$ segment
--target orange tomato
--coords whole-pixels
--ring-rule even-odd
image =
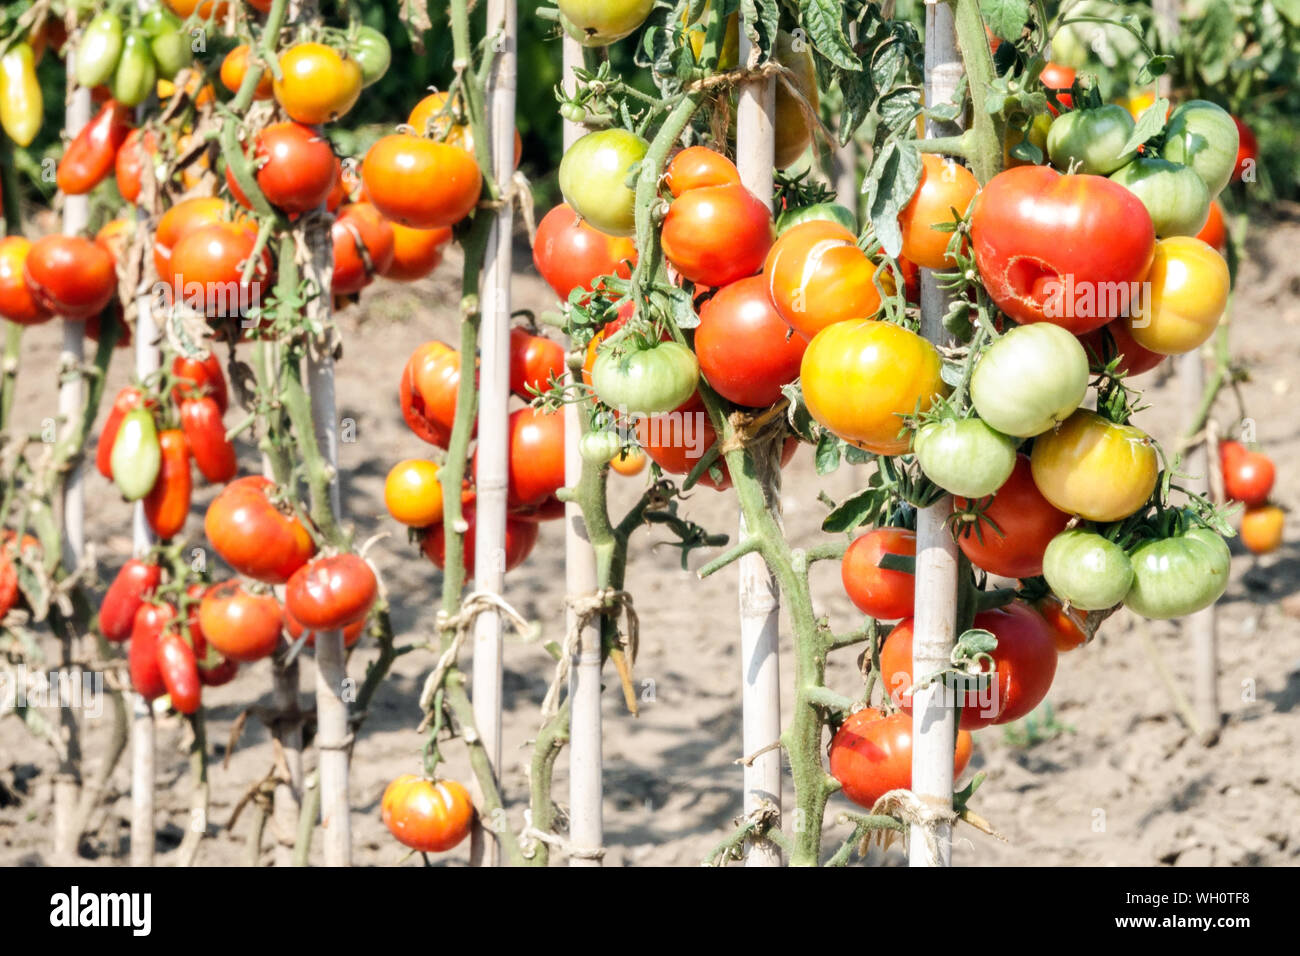
[[[1252,553],[1259,555],[1266,554],[1276,550],[1281,546],[1285,516],[1281,508],[1274,505],[1265,505],[1246,509],[1242,519],[1241,533],[1243,542]]]
[[[248,69],[250,60],[250,47],[246,44],[241,44],[230,51],[223,60],[220,69],[220,78],[223,85],[233,93],[238,92],[242,84]],[[270,69],[264,69],[258,81],[254,94],[254,100],[265,100],[273,97],[273,77]]]
[[[935,230],[934,226],[952,222],[954,208],[960,217],[965,214],[978,189],[978,182],[968,169],[954,161],[946,161],[933,154],[924,154],[922,176],[916,192],[897,218],[903,234],[902,254],[920,267],[931,269],[952,269],[956,263],[946,250],[952,236],[951,232]]]
[[[474,814],[474,808],[468,793],[462,785],[453,780],[436,780],[405,774],[397,778],[386,788],[381,801],[381,814],[385,824],[396,839],[405,845],[421,852],[442,852],[457,846],[468,835]]]
[[[691,146],[676,154],[667,167],[664,183],[675,199],[688,190],[705,187],[737,184],[741,183],[740,175],[735,165],[722,154],[703,146]]]
[[[222,221],[226,216],[228,207],[224,200],[214,197],[194,197],[180,202],[168,209],[160,218],[155,232],[154,251],[154,264],[159,276],[165,280],[171,278],[171,253],[174,246],[186,235],[205,225]]]
[[[455,122],[455,108],[441,116],[447,101],[447,92],[434,91],[419,101],[408,116],[407,125],[411,126],[416,135],[460,147],[472,155],[475,148],[472,130],[468,124]],[[522,139],[516,128],[514,140],[514,166],[518,168],[522,153]]]
[[[442,521],[444,506],[442,489],[438,477],[439,468],[434,462],[422,459],[406,459],[395,465],[390,471],[385,482],[384,494],[385,504],[391,516],[399,522],[410,527],[423,528]]]
[[[435,269],[442,259],[442,248],[452,239],[452,230],[446,226],[429,229],[417,229],[397,223],[390,223],[393,233],[393,258],[387,269],[381,272],[384,277],[400,281],[414,281],[425,277]]]
[[[347,113],[359,98],[362,86],[362,71],[357,61],[343,57],[331,47],[318,43],[299,43],[280,56],[282,79],[273,81],[273,95],[292,119],[310,126],[337,120]]]
[[[645,469],[648,460],[646,455],[639,449],[624,449],[610,461],[610,467],[619,474],[626,476],[634,476],[640,473]]]
[[[835,323],[853,319],[870,319],[878,310],[882,301],[873,281],[877,266],[856,246],[856,237],[842,226],[825,220],[804,222],[788,230],[778,238],[768,254],[763,271],[781,317],[798,333],[810,341],[822,329]]]
[[[370,200],[386,218],[407,226],[426,229],[452,226],[469,214],[477,203],[482,189],[482,175],[472,155],[458,147],[405,134],[393,134],[382,138],[372,145],[363,161],[361,175]]]

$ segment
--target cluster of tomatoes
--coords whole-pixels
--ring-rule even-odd
[[[1225,497],[1230,501],[1239,502],[1246,507],[1241,519],[1241,533],[1243,544],[1253,553],[1262,555],[1276,550],[1281,545],[1285,516],[1283,509],[1269,500],[1276,476],[1275,463],[1264,453],[1251,449],[1237,441],[1225,441],[1220,444],[1220,463]]]

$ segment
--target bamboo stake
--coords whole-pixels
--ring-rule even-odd
[[[598,852],[603,847],[603,814],[602,797],[603,775],[601,691],[602,650],[600,624],[595,621],[584,628],[570,666],[570,808],[569,843],[576,852],[570,855],[569,866],[601,866]],[[597,586],[596,561],[580,503],[573,501],[566,504],[566,591],[572,599],[593,593]],[[584,415],[578,403],[565,404],[565,440],[566,486],[578,486],[584,465],[579,450]],[[567,79],[583,62],[582,46],[567,36],[563,43],[563,76]],[[586,132],[581,125],[565,121],[563,131],[566,150]],[[574,627],[575,615],[572,607],[567,611],[566,629]]]
[[[497,594],[503,593],[507,481],[507,440],[513,210],[510,202],[516,103],[516,5],[514,0],[491,0],[487,5],[487,35],[493,38],[494,61],[487,85],[493,175],[503,195],[488,240],[482,283],[481,363],[476,488],[475,589]],[[499,613],[491,610],[475,618],[472,687],[474,717],[487,754],[499,780],[501,760],[502,654],[502,624]],[[497,866],[500,858],[499,844],[480,818],[471,835],[471,862],[476,865]]]
[[[738,560],[738,587],[741,651],[743,751],[747,756],[769,747],[781,737],[779,649],[780,588],[763,555],[753,552]],[[737,113],[737,164],[743,185],[770,208],[773,198],[775,135],[774,124],[775,78],[753,80],[740,86]],[[743,812],[748,815],[767,807],[775,807],[778,827],[781,804],[781,749],[770,748],[743,767]],[[753,460],[768,510],[780,521],[781,501],[780,440],[753,447]],[[747,843],[746,866],[780,866],[781,850],[769,839],[757,839]],[[740,30],[739,60],[748,64],[755,52],[745,29]],[[738,540],[743,543],[751,537],[742,511],[739,521]]]
[[[956,633],[958,568],[957,545],[945,522],[952,509],[951,497],[947,496],[918,514],[917,535],[915,621],[912,673],[918,677],[939,671],[948,665]],[[941,681],[914,692],[912,788],[925,810],[939,814],[951,810],[956,717]],[[954,13],[946,3],[926,5],[925,102],[932,104],[950,101],[964,72],[957,48]],[[945,822],[915,823],[910,828],[910,866],[948,866],[951,862],[951,825]],[[948,339],[941,320],[946,310],[946,299],[930,270],[921,270],[921,333],[936,344]],[[933,121],[927,120],[926,135],[931,137],[945,134]]]
[[[836,192],[836,202],[852,211],[856,216],[859,211],[859,195],[857,179],[858,144],[852,139],[848,143],[837,147],[835,152],[836,172],[834,187]]]

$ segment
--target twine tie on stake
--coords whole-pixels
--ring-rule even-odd
[[[631,662],[635,662],[639,645],[639,620],[633,606],[632,596],[626,591],[609,588],[604,588],[586,595],[566,598],[566,603],[573,613],[573,620],[568,630],[556,665],[553,679],[542,704],[542,715],[544,722],[558,713],[561,687],[567,682],[572,657],[579,650],[582,632],[597,617],[608,612],[616,613],[621,609],[627,620],[626,636],[620,639]],[[620,677],[624,686],[625,698],[630,711],[635,715],[637,711],[634,691],[631,685],[630,668],[620,668]]]

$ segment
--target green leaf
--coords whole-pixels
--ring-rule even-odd
[[[1272,5],[1280,15],[1290,22],[1293,26],[1300,27],[1300,0],[1271,0]]]
[[[892,36],[873,51],[870,68],[872,79],[878,89],[885,90],[892,90],[906,74],[908,65],[908,49],[903,40],[896,36]]]
[[[955,642],[953,654],[953,660],[972,660],[977,654],[989,654],[997,648],[997,637],[986,629],[971,628],[964,632]]]
[[[922,168],[921,157],[913,143],[894,140],[888,142],[878,154],[872,168],[872,179],[868,193],[869,217],[876,234],[887,254],[896,258],[902,253],[902,234],[898,222],[898,215],[911,199],[919,184]]]
[[[804,0],[802,5],[803,23],[818,52],[835,65],[845,70],[859,70],[862,66],[843,29],[842,16],[845,7],[835,0]]]
[[[829,432],[823,432],[817,442],[815,454],[815,466],[818,475],[825,475],[837,469],[841,461],[840,439]]]
[[[668,312],[679,329],[685,329],[694,328],[699,325],[699,317],[695,311],[691,295],[686,290],[675,286],[670,287],[664,287],[668,301]]]
[[[980,9],[986,23],[995,35],[1003,40],[1014,41],[1019,39],[1027,22],[1030,18],[1030,0],[981,0]]]
[[[1120,152],[1125,153],[1133,151],[1161,132],[1165,126],[1167,113],[1169,106],[1169,100],[1162,98],[1158,98],[1155,102],[1143,112],[1137,121],[1133,132]]]
[[[790,401],[790,410],[787,416],[787,420],[795,434],[804,441],[815,444],[817,442],[819,429],[804,403],[800,384],[796,381],[782,387],[782,393]]]
[[[887,493],[881,488],[868,488],[842,501],[823,521],[822,530],[829,533],[848,532],[858,527],[871,522],[879,515],[887,499]]]

